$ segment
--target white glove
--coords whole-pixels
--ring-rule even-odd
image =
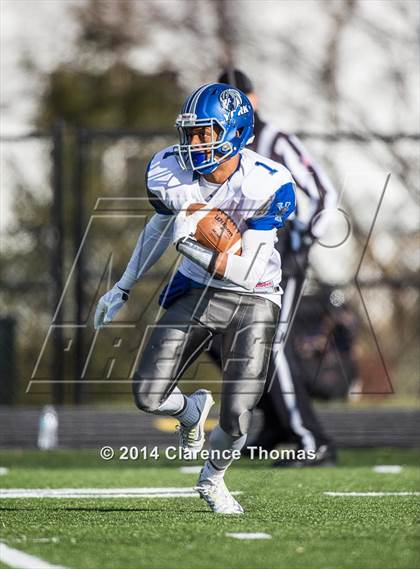
[[[173,243],[175,244],[188,237],[195,234],[198,223],[207,215],[208,211],[205,207],[192,213],[194,214],[187,215],[188,206],[192,203],[198,203],[190,201],[183,204],[182,208],[175,218],[173,229]]]
[[[94,328],[97,330],[103,327],[104,324],[111,322],[117,313],[122,307],[128,299],[129,291],[119,288],[116,283],[113,288],[103,295],[98,302],[94,319]]]

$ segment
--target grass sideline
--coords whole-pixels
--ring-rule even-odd
[[[420,491],[419,454],[414,450],[341,450],[339,469],[278,470],[269,467],[269,463],[243,460],[233,466],[227,476],[228,488],[244,492],[239,498],[247,512],[241,517],[213,516],[202,501],[196,498],[52,499],[0,499],[0,539],[12,547],[70,569],[146,568],[151,569],[175,569],[189,567],[196,569],[214,569],[218,567],[268,569],[413,569],[420,566],[420,537],[416,521],[420,497],[331,497],[323,495],[325,491]],[[102,461],[95,451],[63,451],[47,453],[32,451],[0,451],[0,466],[10,468],[9,473],[0,477],[0,488],[37,488],[186,487],[195,485],[197,475],[180,473],[180,461]],[[262,532],[272,535],[272,540],[239,541],[225,535],[237,532]],[[378,474],[371,467],[379,464],[399,464],[404,467],[399,474]]]

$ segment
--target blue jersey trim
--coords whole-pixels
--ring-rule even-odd
[[[270,205],[266,213],[259,217],[250,218],[246,221],[248,229],[261,230],[265,230],[278,229],[284,226],[286,219],[292,214],[296,207],[295,191],[293,183],[289,182],[289,183],[282,185],[274,194]]]
[[[202,284],[197,282],[184,275],[178,270],[172,279],[164,288],[159,298],[158,304],[167,310],[178,298],[179,298],[187,293],[192,289],[200,289],[207,288]]]

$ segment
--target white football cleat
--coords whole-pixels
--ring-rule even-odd
[[[244,510],[231,494],[227,488],[225,483],[223,477],[208,479],[203,478],[203,471],[202,469],[197,485],[194,489],[199,493],[200,497],[206,501],[212,511],[217,514],[243,514]]]
[[[205,434],[204,425],[209,413],[210,409],[214,404],[214,400],[210,391],[203,389],[199,389],[190,396],[190,399],[194,399],[197,406],[200,411],[200,416],[199,420],[195,425],[188,427],[181,424],[177,427],[180,439],[180,447],[183,449],[195,454],[202,450],[205,440]]]

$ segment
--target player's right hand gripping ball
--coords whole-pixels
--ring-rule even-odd
[[[222,253],[229,253],[241,255],[241,234],[236,224],[230,216],[222,210],[217,208],[213,208],[198,222],[194,236],[197,241],[204,246],[215,250]],[[187,215],[192,213],[205,206],[201,203],[189,205],[187,211]]]

